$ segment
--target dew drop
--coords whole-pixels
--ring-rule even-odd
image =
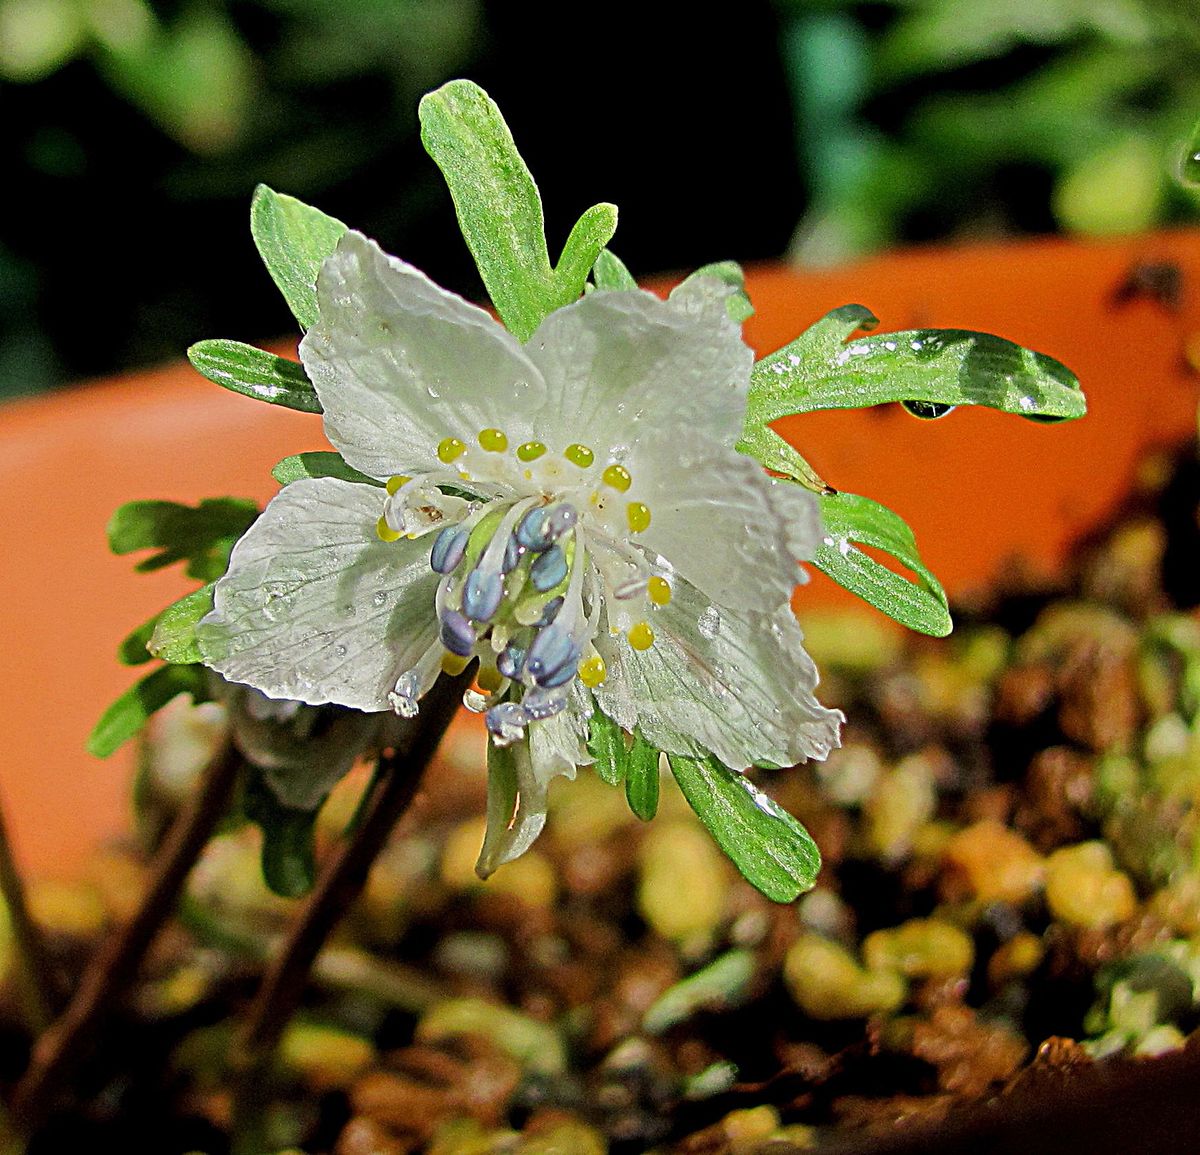
[[[697,629],[704,638],[711,641],[716,638],[721,626],[721,615],[715,606],[709,606],[700,616],[697,622]]]
[[[373,595],[373,604],[378,607],[381,607],[386,604],[387,598],[386,594],[380,590]]]
[[[345,657],[348,651],[346,645],[342,644],[338,644],[335,648],[335,655],[340,658]]]

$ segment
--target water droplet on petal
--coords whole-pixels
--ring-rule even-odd
[[[700,616],[697,622],[697,628],[702,637],[710,641],[715,639],[720,629],[721,621],[720,613],[715,606],[709,606]]]

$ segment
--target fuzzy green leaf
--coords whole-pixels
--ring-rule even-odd
[[[118,660],[125,665],[138,665],[150,661],[153,656],[147,648],[150,639],[160,616],[157,614],[129,633],[120,643],[118,649]]]
[[[290,196],[276,193],[264,184],[255,189],[251,207],[251,231],[256,247],[270,275],[302,328],[307,330],[317,319],[316,278],[323,261],[332,254],[347,228],[342,222]]]
[[[304,478],[333,478],[382,487],[382,483],[348,465],[338,453],[329,451],[312,451],[287,457],[279,462],[272,470],[272,475],[282,487]]]
[[[237,341],[227,340],[205,340],[192,345],[187,352],[189,362],[207,379],[230,390],[251,398],[309,413],[322,413],[322,407],[314,389],[300,364]]]
[[[918,402],[936,406],[980,405],[1042,421],[1070,420],[1084,415],[1087,405],[1076,377],[1058,361],[993,335],[963,330],[915,330],[849,338],[858,329],[871,329],[878,322],[863,306],[851,305],[832,311],[793,342],[755,364],[747,408],[747,427],[767,424],[783,416],[827,409],[867,407],[892,402]]]
[[[316,875],[315,852],[315,825],[320,806],[312,809],[298,809],[282,805],[272,790],[256,773],[249,779],[243,798],[245,816],[261,828],[263,837],[261,863],[264,880],[272,892],[286,898],[298,898],[311,891]]]
[[[595,289],[610,291],[620,291],[637,290],[638,284],[623,262],[606,247],[597,256],[592,272]]]
[[[213,592],[215,582],[210,582],[175,602],[160,613],[148,645],[149,652],[159,659],[175,664],[189,664],[202,662],[202,655],[196,640],[196,628],[199,622],[213,607]]]
[[[820,497],[826,541],[817,551],[812,562],[818,569],[878,609],[915,631],[934,636],[945,636],[953,628],[945,592],[930,570],[921,561],[912,531],[900,517],[882,505],[861,496],[842,492]],[[855,542],[890,554],[915,575],[916,582],[905,579],[855,547]]]
[[[426,95],[420,102],[421,137],[427,151],[443,173],[454,202],[460,226],[491,299],[506,326],[520,340],[526,342],[546,315],[578,298],[597,259],[616,227],[618,213],[613,205],[599,203],[586,211],[572,229],[556,268],[551,267],[545,235],[542,205],[538,190],[495,103],[475,83],[457,79]]]
[[[96,757],[107,757],[126,741],[137,734],[152,715],[181,693],[189,693],[197,703],[209,700],[203,667],[196,665],[166,665],[151,672],[113,702],[104,713],[88,739],[87,748]]]
[[[712,758],[700,760],[670,754],[669,764],[687,801],[741,874],[771,901],[789,903],[814,885],[821,863],[818,847],[803,826],[746,778]]]
[[[110,520],[107,531],[110,548],[119,555],[145,549],[160,551],[136,565],[139,572],[150,572],[180,561],[187,561],[187,575],[204,582],[214,581],[225,573],[231,548],[259,514],[257,505],[248,499],[215,498],[202,500],[196,508],[169,501],[134,501],[119,507]]]
[[[616,786],[625,780],[628,758],[624,733],[618,724],[597,708],[590,721],[588,744],[588,749],[594,760],[592,767],[604,782]]]
[[[643,739],[640,734],[635,733],[632,747],[629,752],[626,768],[625,784],[627,800],[631,810],[642,821],[651,821],[657,812],[660,790],[659,751]]]

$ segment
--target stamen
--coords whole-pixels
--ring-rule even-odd
[[[651,513],[648,506],[640,502],[629,502],[626,510],[628,523],[630,531],[635,533],[643,531],[650,526],[651,518]]]
[[[547,693],[545,689],[535,688],[526,693],[521,702],[521,706],[525,714],[532,720],[544,720],[554,716],[562,711],[567,703],[567,695],[561,692],[557,693]]]
[[[480,431],[478,435],[478,442],[481,448],[489,452],[503,453],[508,448],[508,438],[501,430],[494,428],[488,428]]]
[[[537,682],[545,684],[545,679],[552,676],[569,663],[572,667],[572,674],[578,659],[578,653],[575,649],[570,633],[553,625],[544,628],[538,633],[529,649],[525,666],[526,672]]]
[[[519,460],[525,463],[531,462],[544,455],[547,451],[546,445],[537,441],[531,441],[521,444],[516,451],[516,455]]]
[[[577,524],[579,515],[577,509],[568,502],[564,502],[550,509],[546,519],[545,531],[549,536],[551,540],[555,540],[565,534]]]
[[[443,463],[448,464],[452,462],[462,455],[466,449],[465,443],[456,437],[449,437],[444,439],[438,444],[436,452],[438,457]]]
[[[593,464],[595,455],[592,449],[576,442],[565,449],[563,455],[566,459],[580,468],[586,469]]]
[[[504,557],[501,568],[502,573],[507,574],[511,573],[519,563],[523,551],[514,533],[509,537],[506,543]]]
[[[418,712],[418,700],[420,689],[419,679],[416,670],[408,670],[396,681],[393,691],[387,695],[387,700],[395,712],[402,717],[409,718],[415,717]]]
[[[476,622],[488,622],[496,614],[504,595],[503,581],[499,573],[487,571],[481,567],[472,570],[468,575],[464,584],[462,598],[462,610],[466,617]]]
[[[526,654],[525,648],[509,644],[497,657],[496,664],[498,672],[508,679],[515,680],[519,678],[523,670]]]
[[[621,492],[627,492],[632,483],[632,478],[628,469],[623,465],[614,463],[608,466],[602,475],[602,481],[607,485]]]
[[[386,484],[386,491],[390,496],[394,496],[399,490],[411,480],[410,476],[396,475],[389,478]]]
[[[579,665],[580,651],[573,644],[568,659],[556,670],[544,675],[538,680],[538,684],[545,688],[555,688],[565,684],[575,677]]]
[[[555,544],[536,558],[530,569],[530,579],[535,589],[542,593],[548,592],[560,584],[567,575],[568,569],[566,558],[561,546]]]
[[[448,526],[440,531],[432,547],[430,562],[433,571],[442,574],[448,574],[457,568],[465,553],[469,538],[468,532],[459,526]]]
[[[504,702],[490,708],[485,715],[485,723],[497,746],[505,746],[521,739],[530,718],[521,705],[513,702]]]
[[[655,639],[654,631],[647,622],[639,622],[630,628],[627,634],[627,640],[632,648],[639,651],[644,651],[651,647]]]
[[[543,507],[538,507],[529,511],[519,524],[516,530],[515,537],[520,546],[528,550],[541,551],[548,547],[552,539],[546,536],[543,524],[547,515],[547,509]]]
[[[606,665],[602,657],[598,654],[594,654],[579,666],[578,675],[581,681],[590,688],[596,687],[603,683],[606,677]]]
[[[441,670],[449,676],[456,677],[464,671],[469,663],[471,658],[459,656],[451,653],[443,653],[440,664]]]
[[[441,614],[440,635],[443,646],[451,653],[467,659],[472,655],[476,641],[476,633],[470,621],[461,613],[453,609],[447,609]]]
[[[660,576],[652,576],[647,583],[647,596],[654,605],[661,607],[669,604],[672,596],[672,590],[666,579]]]
[[[398,540],[404,536],[404,534],[391,528],[387,522],[386,516],[381,516],[376,523],[376,531],[377,535],[382,541],[390,543]]]
[[[554,622],[564,603],[565,599],[561,594],[549,600],[543,608],[540,618],[535,624],[538,628],[543,628]]]

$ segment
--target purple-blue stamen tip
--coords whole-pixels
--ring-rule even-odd
[[[546,535],[544,525],[547,513],[545,507],[538,507],[527,512],[517,526],[514,536],[519,545],[528,550],[539,551],[543,550],[550,544],[551,538]]]
[[[502,744],[519,740],[523,735],[525,727],[531,719],[521,705],[513,702],[503,702],[490,708],[485,715],[485,721],[488,731]]]
[[[430,565],[434,572],[445,574],[452,572],[462,560],[468,543],[468,533],[458,526],[447,526],[440,531],[435,540],[431,550]]]
[[[498,672],[505,677],[511,679],[518,679],[524,666],[526,654],[524,648],[509,644],[497,657],[496,662]]]
[[[490,621],[497,611],[503,599],[504,591],[501,574],[476,568],[469,573],[464,584],[462,596],[462,610],[464,615],[473,621],[484,622]]]
[[[565,534],[575,526],[579,517],[578,512],[574,506],[567,502],[563,502],[552,509],[548,516],[545,531],[550,540],[555,540]]]
[[[440,638],[443,646],[452,653],[460,657],[470,657],[474,651],[476,635],[471,623],[464,615],[453,609],[447,609],[441,614],[440,629]]]
[[[566,557],[561,547],[556,544],[537,557],[530,568],[530,579],[535,589],[543,593],[548,592],[563,581],[568,571]]]
[[[529,649],[526,661],[526,672],[537,682],[544,683],[545,679],[554,675],[573,658],[578,662],[578,656],[569,633],[564,630],[551,626],[539,631]]]

